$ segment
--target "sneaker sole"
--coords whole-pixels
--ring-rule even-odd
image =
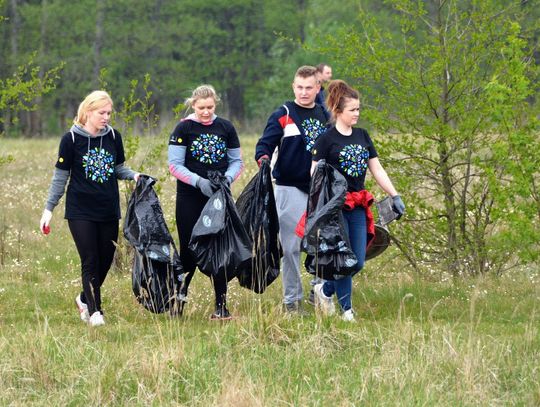
[[[75,303],[80,315],[80,319],[84,322],[88,322],[90,317],[87,309],[85,309],[79,306],[77,299],[75,299]]]

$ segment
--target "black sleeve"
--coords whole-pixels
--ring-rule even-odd
[[[116,152],[116,161],[115,165],[119,165],[124,163],[125,161],[125,155],[123,143],[121,133],[115,130],[114,131],[115,136]]]
[[[184,120],[177,124],[175,128],[171,134],[169,140],[169,145],[179,146],[183,146],[188,147],[188,137],[185,137],[189,130],[187,126],[190,124],[190,120]]]
[[[235,128],[232,123],[228,121],[224,121],[227,134],[228,135],[227,140],[227,148],[231,149],[234,148],[238,148],[240,147],[240,143],[238,135]]]
[[[62,138],[60,142],[57,161],[55,167],[62,170],[71,170],[73,162],[74,142],[72,136],[70,132],[67,132]]]
[[[368,142],[368,144],[369,158],[373,158],[378,157],[378,154],[372,140],[367,131],[365,131],[365,135]]]

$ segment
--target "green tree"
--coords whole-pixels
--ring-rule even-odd
[[[536,66],[522,29],[523,14],[534,12],[536,2],[523,2],[434,0],[423,2],[408,0],[392,0],[384,3],[392,7],[390,24],[379,24],[376,16],[361,9],[356,23],[340,29],[336,34],[327,36],[317,50],[332,56],[339,64],[338,69],[358,85],[364,94],[363,117],[381,132],[375,139],[382,157],[408,204],[406,221],[396,228],[399,247],[417,270],[444,269],[456,276],[465,273],[501,272],[537,250],[539,224],[538,207],[538,127],[528,101],[537,90]]]
[[[21,126],[28,134],[36,121],[43,124],[44,132],[48,134],[59,132],[71,119],[82,96],[99,86],[99,73],[105,68],[110,90],[116,99],[131,92],[131,80],[142,81],[146,73],[152,77],[151,90],[152,102],[160,116],[167,120],[173,107],[183,101],[193,87],[203,82],[213,83],[224,100],[220,112],[240,124],[247,118],[254,118],[261,110],[266,114],[274,105],[270,82],[273,77],[290,77],[292,73],[282,62],[298,45],[278,41],[278,32],[290,36],[303,36],[305,15],[310,2],[291,3],[284,0],[271,0],[264,2],[253,0],[216,1],[211,4],[192,0],[184,0],[172,2],[149,0],[135,2],[127,0],[109,0],[69,2],[65,0],[11,0],[4,8],[10,18],[2,28],[0,56],[1,77],[26,60],[37,49],[37,59],[44,72],[64,62],[62,77],[55,92],[38,101],[43,120],[22,115]],[[136,97],[145,97],[141,92]]]
[[[260,97],[255,89],[261,89],[274,71],[288,78],[293,73],[283,72],[282,59],[274,59],[278,32],[297,37],[303,31],[301,18],[303,10],[298,4],[281,0],[271,0],[263,2],[255,0],[221,0],[210,3],[188,0],[185,4],[185,23],[182,28],[188,38],[177,51],[178,58],[190,60],[195,68],[194,76],[199,80],[212,82],[223,96],[228,116],[237,122],[243,122],[247,116],[245,107],[257,104],[258,100],[246,100],[246,94],[252,99]],[[280,46],[290,50],[292,46],[281,44]]]
[[[42,69],[39,65],[35,64],[35,54],[31,54],[24,62],[19,65],[14,64],[18,61],[13,61],[13,70],[9,66],[10,61],[8,59],[2,68],[2,77],[0,77],[0,126],[6,125],[6,119],[9,123],[17,121],[17,113],[23,111],[32,111],[36,109],[38,98],[54,89],[59,76],[60,66],[47,70]],[[14,40],[11,51],[16,54],[18,49],[18,42]],[[4,10],[4,2],[0,0],[0,9]],[[5,21],[5,17],[0,17],[0,24]],[[18,10],[12,10],[12,15],[18,14]],[[15,0],[13,3],[14,7],[18,4]],[[0,163],[7,162],[3,158]]]

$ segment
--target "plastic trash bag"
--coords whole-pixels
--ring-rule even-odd
[[[123,230],[124,236],[135,249],[135,255],[132,273],[132,290],[139,303],[152,312],[161,313],[168,311],[174,313],[176,305],[176,297],[183,279],[183,271],[180,259],[173,240],[167,227],[157,195],[153,188],[155,180],[149,176],[141,175],[131,196],[128,205]]]
[[[272,183],[270,164],[268,160],[263,160],[259,171],[249,182],[236,201],[236,205],[244,226],[253,243],[251,252],[252,256],[250,266],[239,270],[238,277],[240,285],[261,294],[280,274],[280,260],[282,256],[282,250],[278,236],[279,232],[279,223]]]
[[[197,261],[199,270],[210,277],[221,275],[228,281],[237,276],[238,270],[246,267],[251,261],[251,242],[238,213],[227,182],[226,178],[217,171],[208,171],[208,177],[216,192],[210,197],[192,231],[189,247]]]
[[[331,280],[355,273],[358,267],[358,261],[351,247],[345,228],[342,210],[347,190],[347,182],[341,174],[324,160],[320,160],[312,177],[310,187],[307,209],[304,236],[301,242],[301,250],[307,254],[305,262],[306,269],[309,273],[327,280]]]

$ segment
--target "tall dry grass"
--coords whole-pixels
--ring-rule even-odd
[[[54,163],[57,140],[24,141],[1,140],[0,154],[12,153],[17,161],[0,168],[4,187],[0,194],[0,236],[4,259],[0,267],[0,405],[20,406],[35,405],[275,406],[442,405],[540,405],[540,337],[539,330],[540,278],[538,270],[528,269],[498,278],[453,281],[440,278],[421,279],[402,269],[393,249],[367,264],[364,275],[355,277],[353,302],[359,320],[352,325],[337,318],[323,318],[310,309],[307,317],[289,317],[280,310],[281,286],[279,280],[260,296],[230,283],[230,305],[235,318],[231,323],[217,323],[207,320],[213,304],[209,281],[201,274],[196,275],[185,315],[179,318],[150,314],[137,304],[132,295],[129,266],[111,272],[103,288],[107,325],[94,330],[80,322],[72,300],[80,288],[78,257],[59,207],[55,212],[50,236],[43,237],[37,228]],[[170,227],[174,225],[174,182],[166,176],[165,156],[147,171],[161,178],[160,198]],[[237,194],[256,170],[252,161],[254,138],[242,138],[247,169],[233,192]],[[309,275],[305,274],[303,287],[308,288]]]

